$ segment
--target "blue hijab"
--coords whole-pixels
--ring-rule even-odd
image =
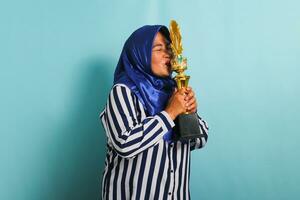
[[[153,116],[164,110],[172,93],[175,86],[175,83],[171,76],[162,78],[154,75],[151,69],[151,65],[152,47],[155,36],[160,31],[164,35],[166,39],[170,41],[168,28],[162,25],[147,25],[138,29],[132,33],[125,43],[114,74],[114,84],[124,84],[131,89],[131,90],[137,97],[142,104],[147,114]],[[171,139],[172,131],[169,131],[164,137],[165,140],[170,141]]]

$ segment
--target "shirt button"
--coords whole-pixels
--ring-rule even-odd
[[[173,170],[169,171],[172,173],[173,173]]]
[[[170,195],[171,195],[171,192],[167,193]]]
[[[171,144],[170,147],[173,147],[175,145]]]

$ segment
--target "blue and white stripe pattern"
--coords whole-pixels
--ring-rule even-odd
[[[207,141],[208,131],[208,127],[205,121],[199,117],[199,124],[203,137],[195,139],[185,143],[179,141],[174,143],[169,143],[163,140],[163,135],[173,128],[175,124],[166,112],[163,111],[154,116],[147,116],[142,104],[126,85],[118,84],[112,88],[105,108],[100,116],[103,125],[107,136],[107,152],[105,162],[105,168],[103,173],[102,188],[102,199],[107,200],[122,200],[175,199],[181,200],[186,199],[190,199],[189,187],[190,167],[190,151],[203,147]]]

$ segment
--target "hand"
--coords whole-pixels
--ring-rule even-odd
[[[187,93],[187,88],[182,88],[179,90],[175,89],[175,90],[172,95],[165,110],[169,115],[172,119],[173,120],[180,114],[181,114],[187,111],[187,106],[186,108],[187,100],[185,100],[186,95],[187,97],[188,91]]]
[[[195,95],[191,87],[187,87],[186,90],[186,94],[187,94],[185,98],[186,102],[187,101],[186,105],[187,109],[187,111],[191,113],[195,113],[197,110],[197,101],[195,97]]]

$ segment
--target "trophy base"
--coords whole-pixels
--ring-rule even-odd
[[[174,132],[175,132],[173,140],[187,141],[190,139],[196,138],[200,138],[201,137],[201,133],[200,131],[198,118],[196,113],[192,113],[188,114],[184,114],[178,115],[174,122],[175,122]]]

